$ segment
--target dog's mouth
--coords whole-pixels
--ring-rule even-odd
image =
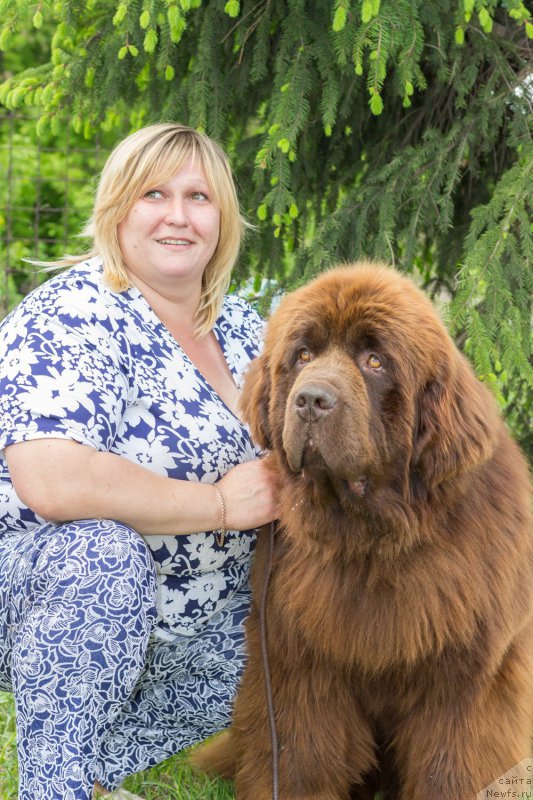
[[[365,476],[360,476],[357,480],[346,481],[347,486],[350,491],[357,497],[364,497],[366,493],[368,485],[368,478]]]
[[[305,447],[302,454],[302,465],[301,476],[306,483],[313,484],[315,489],[332,492],[341,503],[352,498],[363,498],[368,492],[368,477],[362,474],[354,478],[335,474],[327,464],[320,450],[311,437]]]

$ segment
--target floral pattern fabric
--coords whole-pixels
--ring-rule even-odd
[[[119,760],[122,775],[142,769],[144,752],[137,754],[135,738],[130,744],[130,751],[102,763],[103,742],[125,704],[135,693],[135,686],[143,670],[149,638],[155,618],[156,581],[153,560],[143,538],[129,527],[111,520],[82,520],[70,523],[40,525],[23,534],[4,537],[0,543],[0,689],[15,691],[19,777],[19,800],[91,800],[96,773],[111,782]],[[153,728],[159,730],[158,707],[154,705]],[[182,739],[170,743],[178,750]],[[179,709],[181,691],[174,698]],[[202,725],[198,725],[196,733],[202,736]]]
[[[161,475],[177,479],[214,483],[236,464],[258,457],[247,429],[206,382],[135,287],[123,293],[112,292],[104,285],[100,262],[94,258],[55,277],[28,296],[0,326],[0,448],[16,442],[44,437],[65,438],[121,455]],[[174,635],[193,635],[247,582],[256,531],[229,532],[224,547],[218,547],[213,531],[184,536],[147,536],[146,541],[153,554],[158,574],[158,636],[170,641]],[[263,321],[244,300],[229,296],[213,329],[236,383],[240,388],[244,369],[258,352]],[[27,530],[42,522],[15,496],[3,454],[0,458],[0,535]]]
[[[2,451],[0,465],[0,688],[15,690],[22,800],[90,800],[93,776],[113,790],[125,775],[139,771],[228,724],[232,699],[244,662],[243,624],[249,605],[248,577],[256,531],[228,532],[224,546],[219,546],[213,531],[177,536],[140,536],[120,523],[96,519],[53,525],[39,518],[16,496]],[[0,325],[0,449],[20,441],[49,437],[70,439],[103,451],[114,452],[161,475],[188,481],[215,482],[234,465],[258,456],[247,430],[193,365],[135,287],[119,294],[105,287],[100,262],[94,258],[55,277],[29,295]],[[236,297],[226,297],[214,331],[238,387],[246,367],[259,350],[263,322],[248,304]],[[128,566],[128,557],[142,552],[141,566]],[[142,588],[143,601],[134,600]]]

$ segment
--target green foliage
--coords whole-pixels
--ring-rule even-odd
[[[507,412],[507,419],[516,435],[522,435],[526,450],[533,453],[533,377],[531,321],[533,297],[533,252],[532,225],[533,145],[521,148],[518,161],[503,174],[489,202],[473,211],[473,222],[466,240],[466,257],[457,279],[457,290],[450,311],[452,326],[455,331],[469,331],[464,350],[477,364],[480,378],[488,383]]]
[[[102,130],[117,138],[128,130],[157,119],[178,119],[218,137],[230,153],[247,213],[259,226],[250,238],[236,278],[257,274],[291,285],[305,281],[332,263],[362,257],[382,258],[418,275],[431,290],[453,300],[450,316],[480,375],[491,385],[532,458],[530,428],[532,380],[530,354],[532,248],[530,174],[532,129],[530,72],[533,24],[527,5],[520,0],[314,0],[147,0],[44,0],[37,6],[28,0],[0,0],[0,13],[4,28],[0,40],[7,64],[24,39],[29,42],[48,33],[51,50],[38,54],[31,66],[11,69],[0,86],[0,103],[11,109],[33,104],[40,110],[39,134],[60,129],[65,121],[87,138]]]
[[[55,137],[47,131],[39,141],[35,136],[35,121],[30,117],[17,120],[2,119],[0,126],[0,169],[5,178],[0,184],[0,268],[3,278],[0,288],[0,307],[4,312],[14,306],[37,283],[49,277],[47,273],[36,269],[21,259],[36,258],[47,261],[63,255],[67,249],[71,252],[83,250],[84,241],[68,240],[78,233],[89,215],[93,200],[93,177],[100,168],[105,154],[104,150],[105,136],[101,136],[100,150],[67,128]]]

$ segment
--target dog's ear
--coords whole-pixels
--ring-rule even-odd
[[[270,371],[265,353],[252,361],[246,372],[240,400],[240,405],[244,421],[249,425],[254,442],[264,449],[271,449],[272,439],[268,417],[268,409],[270,394]]]
[[[443,481],[487,461],[493,452],[500,422],[495,403],[489,391],[476,379],[468,362],[457,350],[452,370],[443,368],[441,375],[426,385],[417,399],[417,419],[413,451],[413,466],[428,487],[434,487]]]

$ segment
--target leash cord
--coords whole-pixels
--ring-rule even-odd
[[[272,800],[279,800],[279,751],[275,720],[270,668],[267,647],[268,646],[266,616],[266,604],[273,560],[275,529],[275,522],[270,522],[269,552],[260,608],[260,632],[264,680],[271,741],[272,757]]]

